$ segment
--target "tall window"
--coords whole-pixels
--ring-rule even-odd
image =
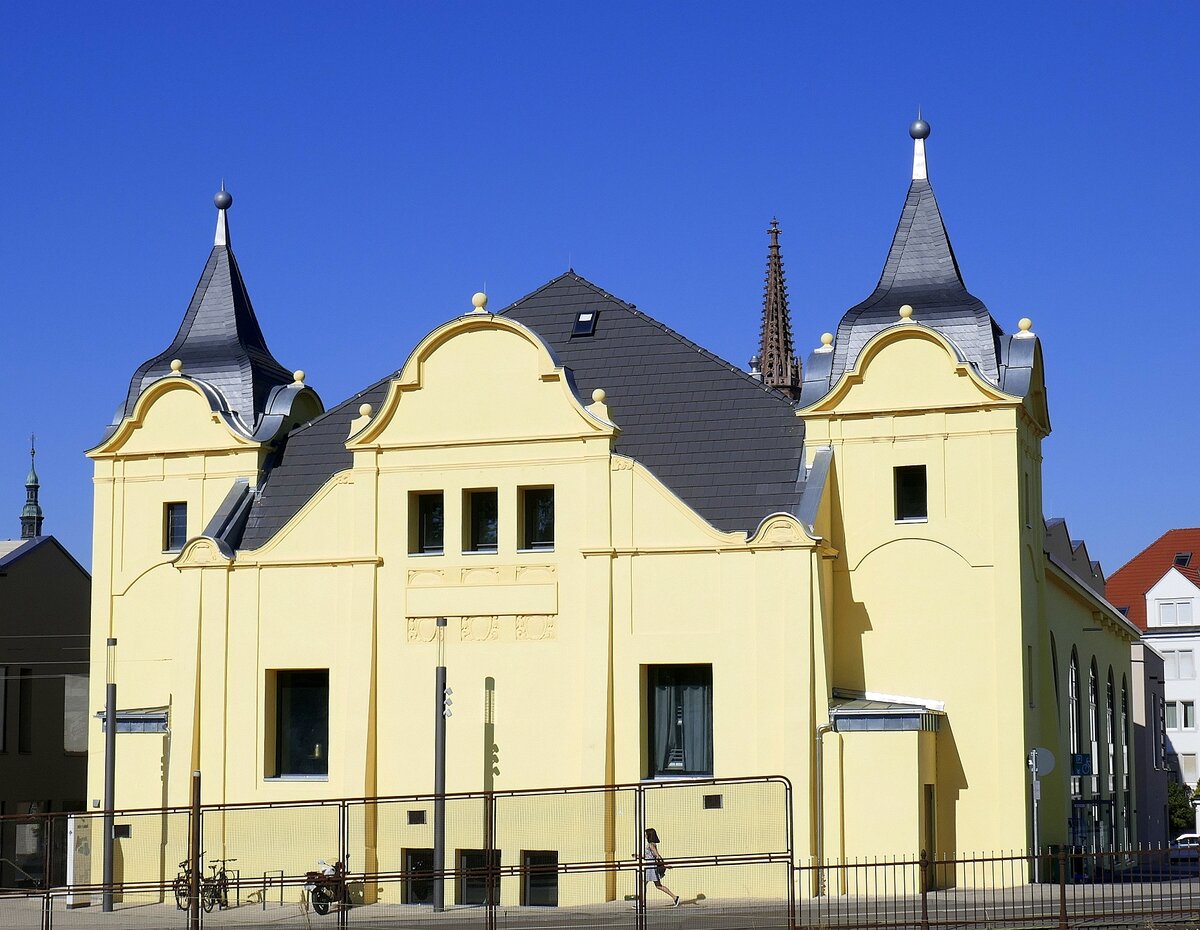
[[[524,488],[520,490],[522,519],[520,548],[528,550],[537,549],[554,549],[555,531],[554,489],[550,488]]]
[[[558,906],[558,851],[522,851],[523,880],[521,896],[521,904],[525,906]]]
[[[18,752],[23,753],[32,753],[33,711],[33,685],[32,670],[27,668],[21,668],[19,673],[18,690]]]
[[[0,754],[8,751],[7,735],[7,719],[9,683],[8,668],[0,665]]]
[[[274,704],[274,775],[278,777],[301,776],[324,776],[328,774],[329,740],[329,673],[327,669],[278,670],[268,674],[273,678]]]
[[[925,465],[895,466],[894,474],[895,520],[898,522],[926,520],[928,515],[927,496],[927,478]]]
[[[1160,697],[1158,700],[1158,721],[1156,747],[1156,764],[1159,769],[1163,767],[1167,744],[1166,729],[1166,706],[1164,698]]]
[[[458,854],[458,872],[455,877],[456,904],[477,906],[498,903],[500,878],[498,871],[501,866],[501,850],[491,850],[492,871],[489,875],[488,867],[488,853],[483,850],[459,849]]]
[[[187,539],[187,504],[182,502],[175,502],[164,505],[164,551],[178,551],[182,549]]]
[[[442,492],[427,492],[410,495],[410,519],[414,519],[410,543],[410,552],[426,554],[442,554],[444,544],[444,496]]]
[[[498,540],[498,513],[497,490],[490,490],[465,491],[468,547],[469,551],[478,552],[496,552]]]
[[[64,751],[70,753],[85,753],[87,749],[88,719],[87,715],[88,695],[88,675],[68,674],[63,677],[64,693],[64,722],[63,731]]]
[[[1115,790],[1116,785],[1115,772],[1116,765],[1115,756],[1115,688],[1113,675],[1110,667],[1108,675],[1106,689],[1106,730],[1108,789],[1110,793]]]
[[[650,777],[691,776],[711,776],[713,772],[713,730],[712,665],[669,665],[651,666],[647,669]]]
[[[1080,733],[1081,729],[1079,713],[1080,709],[1079,678],[1078,659],[1073,650],[1070,662],[1069,669],[1068,695],[1069,707],[1069,742],[1072,753],[1079,753],[1081,749]]]
[[[1121,768],[1124,787],[1128,788],[1129,776],[1129,746],[1131,739],[1129,720],[1129,706],[1127,680],[1123,675],[1121,690],[1122,767]]]

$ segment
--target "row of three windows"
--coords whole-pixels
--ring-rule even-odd
[[[463,550],[470,552],[497,552],[504,524],[500,515],[497,489],[478,489],[463,491]],[[554,548],[554,487],[528,487],[518,489],[517,537],[519,550],[545,550]],[[409,550],[415,554],[442,554],[445,546],[445,496],[443,492],[415,492],[410,497],[411,528]]]

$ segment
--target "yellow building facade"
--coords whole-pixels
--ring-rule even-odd
[[[106,639],[114,637],[121,720],[161,719],[162,727],[118,732],[117,809],[186,805],[193,771],[201,771],[206,805],[427,794],[433,787],[434,667],[444,662],[454,694],[446,738],[448,792],[697,780],[697,809],[704,779],[777,774],[789,779],[796,860],[1027,848],[1034,835],[1028,752],[1050,748],[1059,766],[1041,780],[1040,841],[1104,843],[1133,838],[1124,716],[1112,703],[1128,684],[1133,628],[1104,601],[1096,567],[1071,544],[1055,549],[1040,510],[1041,441],[1050,431],[1039,342],[1028,323],[1006,336],[962,284],[924,169],[924,136],[917,132],[913,183],[881,283],[784,385],[736,369],[570,271],[496,315],[478,294],[472,309],[435,327],[394,373],[332,409],[270,355],[228,242],[228,195],[219,195],[216,244],[174,343],[139,368],[104,440],[88,453],[96,464],[92,662],[104,668]],[[631,813],[616,802],[601,811],[607,828],[580,838],[555,806],[527,825],[516,846],[597,860],[625,858]],[[276,867],[301,872],[329,851],[257,835],[235,811],[205,844],[239,856],[248,875]],[[381,811],[365,808],[350,845],[369,870],[399,871],[430,834],[422,824],[383,825]],[[736,849],[747,830],[781,830],[782,811],[764,799],[705,812],[702,843]],[[447,848],[480,848],[478,820],[451,814]],[[128,874],[173,871],[167,857],[128,845]],[[89,762],[89,796],[103,796],[103,738],[97,722]],[[325,812],[271,814],[298,837]],[[670,847],[676,856],[701,847],[684,817]],[[105,682],[94,675],[92,705],[102,706]]]

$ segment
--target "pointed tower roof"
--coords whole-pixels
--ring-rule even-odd
[[[39,501],[40,484],[35,467],[36,448],[35,441],[35,436],[31,435],[31,446],[30,450],[31,464],[25,483],[26,489],[26,501],[21,511],[20,519],[21,525],[21,538],[25,540],[42,536],[43,514]]]
[[[779,242],[780,229],[777,219],[772,219],[768,233],[770,237],[765,284],[758,359],[763,383],[776,388],[793,399],[799,397],[800,383],[800,365],[794,353],[790,317],[787,300],[787,290]]]
[[[878,285],[870,296],[846,312],[838,326],[829,381],[830,387],[852,365],[869,338],[897,321],[899,308],[907,303],[914,308],[913,320],[940,331],[958,347],[967,361],[974,363],[985,377],[999,383],[998,341],[1002,334],[983,302],[967,291],[927,173],[925,142],[931,131],[928,123],[920,118],[909,127],[914,143],[912,180]]]
[[[250,431],[262,415],[272,388],[293,382],[293,375],[274,358],[268,348],[230,244],[227,215],[233,197],[223,188],[213,199],[218,211],[213,247],[174,341],[162,352],[142,364],[133,375],[123,408],[118,411],[117,421],[129,415],[143,389],[152,382],[171,373],[171,360],[180,359],[187,376],[209,383],[221,393],[231,411],[236,413]]]

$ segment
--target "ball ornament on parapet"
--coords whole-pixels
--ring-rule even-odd
[[[929,137],[931,130],[930,125],[923,118],[919,118],[910,125],[909,130],[910,136],[915,140],[922,140]]]
[[[223,189],[214,194],[214,203],[217,208],[221,210],[226,210],[232,205],[233,199],[231,194],[227,190]]]

